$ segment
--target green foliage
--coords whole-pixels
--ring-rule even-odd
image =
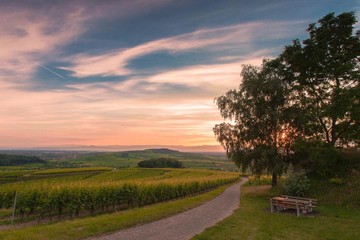
[[[46,163],[46,161],[34,156],[28,156],[16,155],[0,154],[0,166],[15,166],[27,164],[40,163]]]
[[[297,128],[302,130],[303,134],[309,137],[319,138],[329,144],[341,146],[350,143],[355,144],[359,142],[360,138],[360,127],[359,123],[360,119],[360,88],[359,84],[360,78],[359,63],[360,41],[360,32],[353,33],[356,18],[353,12],[347,12],[335,16],[333,12],[325,16],[316,23],[310,24],[307,30],[309,34],[309,38],[301,42],[298,40],[294,40],[292,45],[286,47],[280,58],[283,64],[284,74],[287,80],[291,85],[291,91],[292,102],[297,116],[293,122]]]
[[[183,168],[183,163],[175,159],[167,158],[156,158],[154,159],[153,159],[141,161],[138,163],[138,167],[147,168]]]
[[[344,154],[343,150],[335,148],[330,144],[317,140],[298,140],[294,146],[293,164],[301,168],[305,169],[309,172],[313,172],[318,174],[324,177],[329,177],[344,176],[348,175],[352,168],[356,167],[356,162],[352,159],[350,154]]]
[[[304,197],[309,193],[310,189],[310,182],[306,175],[303,173],[295,173],[297,174],[292,173],[288,178],[285,183],[284,186],[284,193],[287,195],[299,197]]]

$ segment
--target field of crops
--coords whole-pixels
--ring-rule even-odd
[[[31,216],[35,216],[39,219],[45,216],[50,217],[56,216],[60,220],[64,215],[74,217],[80,215],[92,214],[123,209],[155,203],[183,197],[194,194],[197,194],[221,185],[238,180],[238,174],[218,171],[186,169],[120,169],[122,170],[97,169],[93,169],[86,171],[77,170],[73,169],[71,175],[66,175],[66,170],[49,170],[31,173],[33,175],[42,175],[47,174],[51,175],[63,173],[63,176],[48,178],[41,178],[27,181],[2,184],[0,190],[0,209],[10,209],[13,205],[16,191],[16,213],[18,218],[22,218]]]
[[[66,160],[70,163],[75,164],[79,166],[97,166],[120,167],[137,167],[138,162],[154,158],[170,158],[178,160],[182,162],[185,167],[189,168],[223,170],[233,171],[237,170],[235,165],[223,155],[214,155],[195,153],[188,153],[170,150],[148,149],[150,150],[144,150],[121,152],[92,153],[81,155],[77,158]],[[54,163],[61,163],[61,160],[54,160]]]
[[[57,182],[60,179],[78,179],[90,177],[97,174],[113,170],[113,168],[103,167],[90,167],[86,168],[72,168],[50,169],[35,170],[13,169],[0,169],[0,184],[6,183],[17,182],[17,181],[21,182],[42,179],[47,179],[56,178]]]

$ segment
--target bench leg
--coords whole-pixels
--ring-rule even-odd
[[[297,212],[297,216],[300,216],[300,211],[298,203],[296,205]]]
[[[270,199],[271,213],[275,212],[274,211],[274,208],[272,200]]]

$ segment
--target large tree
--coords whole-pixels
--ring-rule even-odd
[[[289,149],[289,144],[291,131],[287,122],[287,106],[288,86],[282,78],[278,66],[278,60],[264,61],[261,67],[252,66],[250,65],[244,66],[241,73],[243,80],[239,87],[239,90],[232,90],[215,99],[221,114],[222,118],[232,120],[232,123],[226,122],[219,124],[213,128],[219,142],[223,145],[226,150],[228,157],[244,170],[250,169],[255,174],[259,175],[265,171],[272,174],[272,184],[274,187],[277,183],[277,178],[283,171],[286,165],[287,149]]]
[[[280,58],[286,71],[286,78],[292,87],[292,105],[298,109],[298,116],[293,121],[298,129],[301,129],[306,136],[320,139],[332,146],[343,146],[347,144],[356,144],[359,142],[360,134],[359,122],[360,118],[360,89],[359,85],[360,77],[360,32],[354,33],[354,24],[357,22],[353,12],[341,14],[337,16],[332,13],[325,16],[316,23],[310,24],[307,30],[309,34],[309,38],[301,42],[298,40],[294,40],[292,45],[286,47]]]

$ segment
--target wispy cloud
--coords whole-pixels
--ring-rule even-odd
[[[96,1],[96,8],[93,1],[84,1],[80,0],[75,2],[38,2],[33,4],[25,2],[21,3],[17,2],[11,3],[0,3],[0,44],[2,47],[0,53],[0,77],[9,81],[17,81],[23,83],[31,78],[36,69],[44,66],[43,62],[56,60],[62,56],[61,48],[78,38],[85,32],[92,28],[90,23],[102,18],[109,18],[117,16],[121,16],[125,18],[140,14],[149,10],[170,4],[167,0],[158,0],[150,2],[145,0],[101,2]]]
[[[0,52],[0,59],[1,63],[0,70],[0,76],[15,79],[26,79],[38,66],[37,62],[42,59],[55,52],[56,48],[67,43],[79,35],[82,31],[81,24],[84,19],[80,10],[74,11],[70,13],[66,13],[62,19],[57,19],[56,26],[54,20],[51,19],[51,15],[37,15],[33,10],[22,9],[15,12],[5,11],[8,9],[2,9],[0,12],[0,45],[3,46]]]
[[[73,76],[78,77],[101,76],[114,76],[129,75],[135,73],[127,67],[131,61],[142,56],[157,52],[164,51],[171,53],[183,52],[195,49],[200,49],[213,46],[245,48],[257,41],[286,38],[295,33],[293,31],[294,26],[303,24],[303,22],[297,22],[253,22],[214,28],[202,29],[189,33],[167,38],[151,41],[131,48],[123,49],[116,49],[106,53],[95,55],[81,54],[65,59],[71,62],[71,66],[67,67],[63,67],[63,69],[71,71]]]

